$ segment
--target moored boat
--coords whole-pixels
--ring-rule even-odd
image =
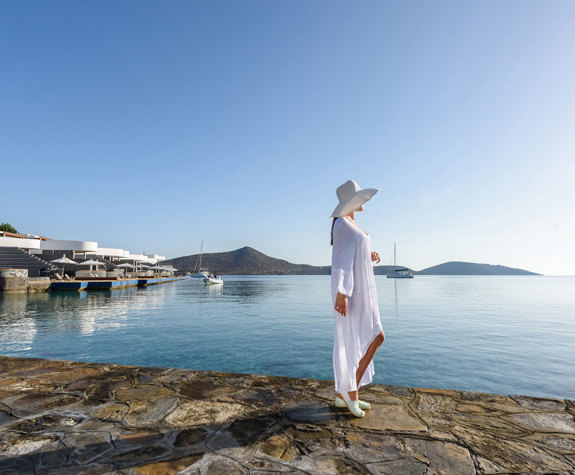
[[[387,274],[387,278],[414,278],[413,274],[409,269],[405,268],[396,268],[396,245],[394,242],[394,270],[391,272]]]
[[[204,278],[203,281],[204,283],[208,285],[219,284],[223,284],[223,280],[216,275],[210,274],[210,275]]]

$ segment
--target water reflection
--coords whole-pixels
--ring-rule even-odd
[[[394,298],[395,308],[395,312],[396,320],[398,316],[399,302],[397,288],[398,284],[397,279],[394,279]]]
[[[35,318],[34,320],[33,310],[29,311],[29,304],[33,301],[38,301],[34,294],[29,295],[33,298],[28,299],[26,294],[5,294],[0,296],[0,351],[3,353],[15,352],[16,353],[29,350],[37,332]]]
[[[223,285],[219,284],[220,285],[208,285],[206,286],[208,294],[213,295],[221,295],[223,291]]]
[[[29,348],[40,327],[45,333],[65,331],[79,334],[83,336],[90,335],[101,329],[112,328],[120,328],[129,324],[130,316],[150,307],[161,307],[164,303],[167,289],[158,286],[152,290],[130,288],[111,291],[49,292],[25,294],[5,294],[0,296],[0,343],[2,351],[10,352],[17,348]]]
[[[297,283],[288,279],[290,278],[303,276],[282,276],[288,280],[281,280],[276,276],[261,277],[245,276],[234,276],[233,280],[231,279],[226,280],[223,286],[219,286],[221,291],[218,295],[225,295],[231,302],[232,300],[239,305],[251,305],[280,298],[290,292],[294,284],[297,285]]]

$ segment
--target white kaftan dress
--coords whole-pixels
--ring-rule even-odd
[[[335,329],[333,355],[333,365],[335,380],[335,391],[341,394],[357,390],[356,373],[361,359],[377,335],[383,331],[380,319],[371,255],[371,241],[368,235],[346,218],[337,218],[333,228],[333,243],[331,277],[332,302],[334,306],[338,291],[348,296],[348,311],[346,317],[335,311]],[[367,368],[358,387],[371,383],[374,372],[373,358]]]

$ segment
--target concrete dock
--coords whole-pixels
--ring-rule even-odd
[[[474,474],[505,473],[575,473],[575,401],[450,390],[400,387],[372,384],[360,390],[360,397],[373,405],[364,418],[355,418],[346,410],[333,407],[333,381],[150,367],[144,367],[0,356],[0,473],[52,473],[57,474],[94,473],[153,474],[184,473],[218,474],[265,473]]]

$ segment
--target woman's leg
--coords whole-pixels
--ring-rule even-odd
[[[353,400],[358,400],[358,391],[356,390],[354,391],[348,392],[348,394],[350,398],[350,400],[355,401]],[[343,400],[344,400],[343,396],[338,392],[337,394],[336,392],[336,396]]]
[[[359,384],[369,364],[373,358],[376,352],[379,347],[383,342],[385,338],[383,330],[374,340],[370,345],[363,358],[360,360],[356,374],[356,383],[359,388]],[[358,400],[358,390],[354,390],[356,391],[347,392],[351,400]],[[337,397],[343,400],[342,394],[337,393]]]
[[[369,364],[373,358],[376,352],[379,347],[384,342],[385,336],[383,331],[379,334],[378,334],[368,348],[364,357],[360,360],[356,374],[356,382],[358,386]]]

